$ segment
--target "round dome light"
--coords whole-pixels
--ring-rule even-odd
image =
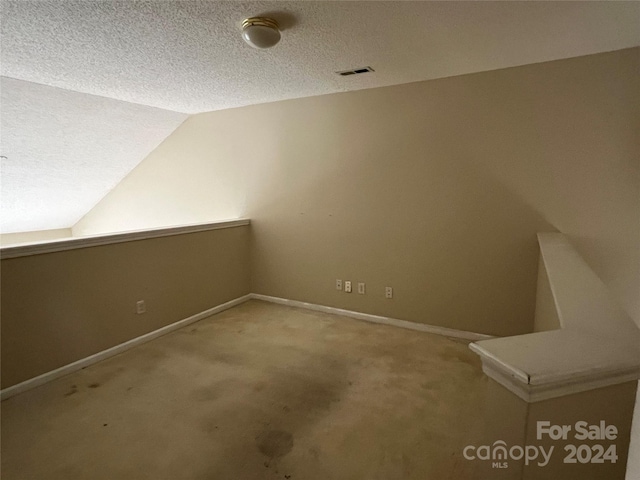
[[[242,36],[246,43],[255,48],[264,49],[272,47],[278,43],[281,37],[278,24],[275,20],[263,17],[252,17],[244,20],[242,25],[243,29]]]

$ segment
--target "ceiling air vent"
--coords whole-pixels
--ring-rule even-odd
[[[363,68],[359,68],[350,70],[335,72],[339,75],[342,76],[346,76],[350,75],[359,74],[370,72],[374,72],[374,70],[370,67],[361,67]]]

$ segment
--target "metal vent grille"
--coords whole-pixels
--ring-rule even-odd
[[[363,67],[355,69],[343,71],[336,72],[337,74],[341,76],[345,76],[359,74],[370,72],[374,72],[374,71],[371,67],[367,66],[368,67]]]

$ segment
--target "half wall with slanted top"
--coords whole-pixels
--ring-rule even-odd
[[[630,442],[637,381],[640,376],[640,331],[630,317],[613,299],[608,289],[577,252],[565,236],[558,233],[542,233],[538,235],[541,259],[539,271],[536,321],[537,333],[479,341],[470,345],[471,349],[480,355],[485,373],[497,383],[491,383],[488,398],[495,415],[488,415],[486,436],[489,442],[508,434],[527,444],[539,444],[559,450],[554,460],[542,469],[530,464],[517,464],[523,476],[510,478],[540,479],[545,478],[623,478],[628,459],[631,469],[635,469],[635,445]],[[579,439],[578,422],[585,422],[582,426],[596,425],[600,430],[604,424],[616,429],[613,438],[600,439],[599,445],[610,454],[608,461],[590,462],[596,447]],[[568,427],[567,436],[559,439],[540,434],[540,422]],[[585,456],[578,463],[567,461],[567,452],[579,447]],[[511,408],[512,415],[504,417],[502,412]],[[505,392],[503,388],[517,395],[518,399]]]
[[[543,233],[538,235],[542,262],[539,274],[546,275],[560,328],[536,333],[482,341],[470,345],[471,349],[481,356],[484,370],[489,376],[526,401],[533,402],[639,379],[640,375],[640,330],[629,316],[612,298],[607,288],[576,251],[564,235],[557,233]],[[546,309],[546,315],[550,314],[551,309]],[[548,323],[553,324],[553,318]]]

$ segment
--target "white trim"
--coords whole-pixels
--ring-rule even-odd
[[[4,400],[18,394],[84,368],[183,327],[253,299],[332,314],[345,316],[374,323],[382,324],[439,335],[470,340],[484,340],[494,338],[488,335],[446,328],[352,311],[331,307],[264,295],[251,293],[199,313],[161,328],[69,364],[6,388],[0,391],[0,400]]]
[[[545,385],[541,387],[535,385],[531,385],[529,402],[536,402],[601,388],[637,380],[640,374],[640,370],[636,368],[623,371],[607,373],[606,376],[589,378],[579,382],[551,385]]]
[[[30,243],[0,247],[0,259],[35,255],[105,245],[169,236],[249,225],[251,220],[245,219],[235,220],[194,224],[162,228],[132,231],[103,235],[98,235],[69,238],[44,242]]]
[[[607,288],[573,247],[565,235],[558,233],[538,233],[538,239],[541,256],[557,312],[562,328],[553,330],[472,343],[469,348],[481,357],[484,373],[527,402],[536,402],[640,379],[640,331],[623,309],[616,304]]]
[[[531,396],[526,384],[519,381],[514,381],[514,379],[502,369],[496,367],[496,364],[490,361],[485,361],[484,356],[482,359],[482,370],[488,377],[494,380],[499,384],[525,401],[529,403],[531,402]]]
[[[485,340],[495,338],[489,335],[453,329],[380,316],[315,304],[293,300],[252,293],[250,298],[258,300],[311,310],[318,311],[325,313],[345,316],[374,323],[382,324],[444,336],[458,338],[473,341]]]
[[[633,368],[607,373],[601,376],[578,380],[571,382],[560,382],[552,384],[533,385],[516,381],[500,366],[487,357],[482,357],[482,369],[485,374],[510,391],[528,403],[532,403],[565,396],[636,380],[640,374],[639,368]]]
[[[6,388],[0,391],[0,400],[4,400],[18,394],[79,370],[93,364],[106,359],[161,336],[218,313],[243,303],[251,299],[251,295],[248,294],[227,302],[161,328],[130,340],[92,355],[20,383]]]
[[[4,389],[0,391],[0,400],[3,400],[103,360],[198,321],[253,299],[331,314],[345,316],[369,322],[473,341],[477,341],[497,338],[488,335],[396,319],[310,303],[259,294],[250,293],[138,337],[85,358]],[[588,375],[577,378],[546,378],[544,383],[532,384],[530,374],[506,362],[480,345],[470,344],[470,349],[481,356],[483,371],[491,378],[527,402],[535,402],[635,380],[640,376],[640,368],[633,364],[598,372],[591,371]]]
[[[524,384],[530,384],[530,376],[522,370],[505,362],[492,353],[486,350],[477,344],[472,343],[468,346],[472,351],[480,356],[483,362],[483,370],[486,364],[491,366],[493,371],[500,371],[505,378],[515,379]]]

